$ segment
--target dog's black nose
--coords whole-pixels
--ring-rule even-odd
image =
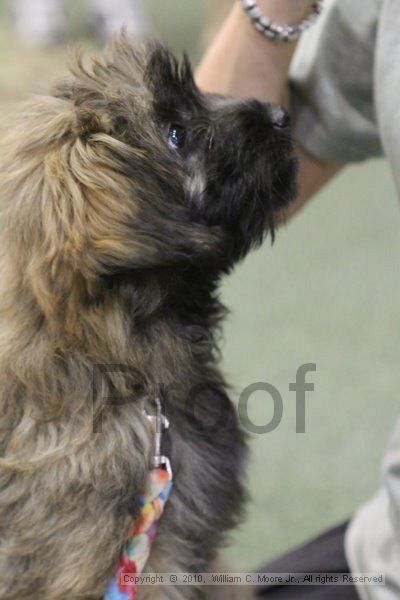
[[[290,124],[290,117],[287,111],[281,107],[277,106],[272,109],[272,122],[274,127],[280,129],[287,128]]]

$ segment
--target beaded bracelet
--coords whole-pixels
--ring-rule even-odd
[[[255,28],[263,35],[267,38],[273,41],[286,42],[290,42],[297,41],[302,33],[310,27],[315,21],[322,10],[323,0],[317,0],[313,3],[309,15],[299,23],[290,25],[284,25],[276,23],[264,15],[255,0],[239,0],[243,9],[248,15]]]

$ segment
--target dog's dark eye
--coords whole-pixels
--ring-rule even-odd
[[[184,146],[186,139],[186,131],[182,126],[173,124],[169,129],[168,138],[168,143],[171,147],[176,149],[180,149]]]

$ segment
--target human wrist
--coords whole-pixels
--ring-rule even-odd
[[[314,0],[311,5],[310,9],[306,16],[295,22],[294,21],[286,22],[277,20],[271,17],[271,13],[266,14],[260,6],[258,0],[238,0],[241,9],[246,14],[255,30],[259,32],[263,37],[276,42],[292,43],[298,41],[303,33],[314,23],[322,10],[323,0]],[[272,2],[270,8],[274,12]],[[300,4],[296,4],[299,11]]]
[[[310,12],[314,3],[313,0],[257,0],[257,4],[265,15],[272,20],[285,24],[297,23],[306,17]]]
[[[296,45],[295,43],[281,44],[262,36],[254,26],[241,6],[239,0],[235,0],[231,10],[220,32],[208,50],[197,71],[196,78],[201,88],[210,92],[223,94],[239,98],[255,97],[267,101],[288,105],[288,75],[289,67]],[[266,15],[277,22],[299,22],[307,16],[313,4],[312,0],[258,0],[257,3]],[[292,8],[296,3],[296,11]]]

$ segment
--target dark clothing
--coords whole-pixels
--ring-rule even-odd
[[[325,533],[314,540],[275,560],[259,570],[260,573],[350,573],[344,550],[344,537],[348,522]],[[318,586],[311,585],[301,586],[272,584],[258,589],[258,597],[270,600],[360,600],[355,587],[330,585]]]

